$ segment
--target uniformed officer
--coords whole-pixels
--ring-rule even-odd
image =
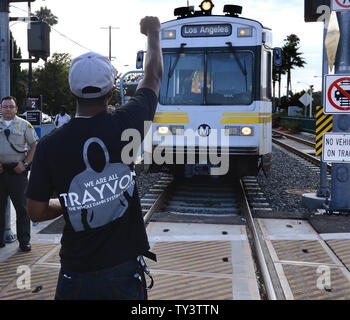
[[[9,195],[16,211],[16,218],[17,237],[19,241],[19,246],[22,251],[31,251],[30,238],[30,220],[27,215],[26,206],[26,199],[24,194],[28,181],[28,170],[33,158],[38,138],[32,125],[28,122],[16,116],[18,109],[15,97],[8,96],[1,100],[1,106],[2,118],[0,118],[0,248],[5,246],[4,238],[5,226],[5,213]],[[29,144],[29,150],[26,149]]]

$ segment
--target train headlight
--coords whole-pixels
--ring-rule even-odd
[[[204,14],[210,15],[213,7],[214,7],[214,4],[210,1],[203,1],[200,6],[201,9]]]
[[[170,129],[172,134],[175,135],[184,135],[184,126],[171,126]]]
[[[237,31],[237,37],[252,37],[253,34],[252,29],[253,28],[238,28]]]
[[[165,126],[162,126],[158,127],[158,134],[163,135],[167,135],[169,132],[169,127]]]
[[[249,136],[253,135],[253,128],[251,127],[242,127],[241,130],[241,134],[245,136]]]
[[[163,30],[162,33],[162,40],[169,40],[176,39],[176,30]]]

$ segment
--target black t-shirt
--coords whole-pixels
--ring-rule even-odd
[[[48,201],[55,191],[58,194],[66,224],[65,225],[61,242],[62,247],[60,253],[62,267],[79,272],[95,271],[114,266],[144,253],[149,249],[149,245],[141,211],[140,201],[135,183],[133,165],[127,165],[122,162],[122,148],[132,140],[121,142],[122,132],[127,129],[135,129],[140,133],[142,141],[144,136],[144,122],[153,120],[158,98],[151,89],[142,88],[138,90],[133,98],[124,106],[111,113],[104,111],[91,118],[74,118],[70,122],[41,139],[37,146],[33,162],[26,196],[33,200],[44,202]]]

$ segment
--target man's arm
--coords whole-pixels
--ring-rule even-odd
[[[41,202],[33,200],[28,198],[27,201],[27,211],[28,215],[33,222],[40,222],[54,219],[62,214],[62,208],[60,202],[56,199],[52,199],[48,202]]]
[[[30,149],[29,149],[26,157],[24,161],[25,162],[30,163],[28,164],[32,163],[34,156],[37,144],[37,141],[35,141],[31,144],[30,145]]]
[[[30,146],[30,148],[24,161],[25,162],[29,164],[32,163],[36,148],[37,144],[37,141],[34,141]],[[19,174],[23,173],[26,169],[22,161],[17,161],[17,166],[12,170],[18,174]]]
[[[159,35],[161,27],[158,17],[146,17],[141,20],[140,25],[140,29],[141,33],[147,36],[147,51],[145,63],[144,76],[143,80],[138,85],[137,89],[146,88],[152,89],[158,97],[162,79],[163,75],[163,60],[161,48],[160,43]]]

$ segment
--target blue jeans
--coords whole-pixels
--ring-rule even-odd
[[[147,291],[144,286],[144,274],[138,263],[135,259],[123,263],[114,267],[94,272],[86,272],[82,273],[78,272],[74,272],[61,268],[58,280],[56,291],[55,300],[147,300]],[[138,274],[142,277],[142,281],[133,275]]]

